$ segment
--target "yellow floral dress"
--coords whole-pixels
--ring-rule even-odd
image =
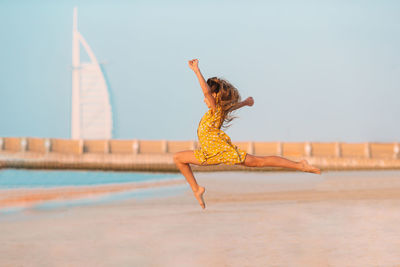
[[[247,153],[231,143],[231,139],[225,132],[220,129],[221,125],[220,119],[221,117],[221,106],[217,104],[215,112],[210,108],[203,116],[198,126],[197,133],[200,145],[200,148],[194,150],[195,157],[203,164],[222,164],[233,165],[244,161]]]

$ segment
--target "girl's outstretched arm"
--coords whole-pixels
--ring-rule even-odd
[[[232,111],[243,107],[244,106],[253,106],[254,102],[254,99],[251,97],[249,97],[243,101],[236,104],[232,107]]]
[[[199,67],[198,66],[198,59],[194,59],[187,62],[189,63],[189,67],[193,70],[196,75],[198,79],[204,95],[208,100],[210,104],[212,109],[215,110],[216,106],[216,103],[214,98],[211,94],[211,91],[208,85],[200,71]]]

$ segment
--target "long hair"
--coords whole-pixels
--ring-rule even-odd
[[[215,77],[207,79],[207,83],[211,90],[211,93],[216,93],[216,103],[221,106],[221,119],[220,123],[221,127],[226,128],[230,127],[229,123],[237,117],[231,115],[231,111],[235,110],[235,106],[241,101],[241,97],[238,90],[230,83],[223,79]]]

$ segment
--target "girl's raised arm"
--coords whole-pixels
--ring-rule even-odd
[[[202,75],[198,66],[198,59],[194,59],[187,62],[189,63],[189,67],[193,70],[196,75],[198,79],[204,95],[210,103],[212,109],[215,110],[216,106],[216,103],[214,97],[212,96],[210,88]]]
[[[238,103],[232,107],[232,111],[243,107],[244,106],[253,106],[254,103],[254,99],[251,97],[249,97],[243,101]]]

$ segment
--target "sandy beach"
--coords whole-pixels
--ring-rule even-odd
[[[208,207],[203,211],[192,195],[189,187],[182,182],[183,190],[177,190],[174,195],[139,199],[135,198],[89,205],[40,209],[33,206],[22,211],[8,214],[0,214],[0,266],[400,266],[400,171],[369,172],[365,171],[349,172],[328,172],[318,175],[290,172],[272,172],[260,173],[236,172],[196,173],[199,183],[206,187],[205,201]]]

